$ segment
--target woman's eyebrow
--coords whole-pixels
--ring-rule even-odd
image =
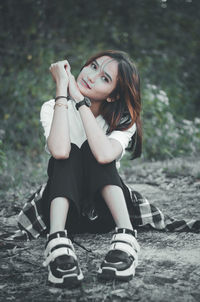
[[[112,79],[110,75],[106,72],[103,70],[104,74],[110,79],[111,82],[112,80]],[[99,64],[96,60],[95,58],[94,62],[99,68],[100,65]]]
[[[112,80],[112,79],[110,75],[106,72],[104,70],[104,74],[110,79],[111,82]]]

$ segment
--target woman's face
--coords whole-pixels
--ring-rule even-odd
[[[80,91],[83,95],[88,97],[94,101],[101,101],[107,99],[107,98],[115,88],[117,83],[118,68],[118,64],[115,60],[108,56],[103,56],[98,58],[88,65],[83,68],[79,75],[77,79],[77,83]]]

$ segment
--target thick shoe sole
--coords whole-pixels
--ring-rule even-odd
[[[56,287],[67,288],[71,288],[75,287],[80,286],[81,283],[84,278],[81,270],[79,275],[75,274],[73,274],[63,275],[62,278],[56,278],[50,271],[48,277],[48,282],[50,286]]]
[[[100,279],[109,280],[115,280],[126,281],[130,281],[133,277],[135,274],[135,267],[136,267],[135,263],[133,263],[130,268],[127,269],[122,271],[118,271],[118,270],[112,267],[107,267],[99,268],[98,272],[98,276]]]

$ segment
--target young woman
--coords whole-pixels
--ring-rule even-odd
[[[93,56],[83,66],[77,79],[72,75],[68,61],[62,61],[52,64],[49,69],[56,84],[56,95],[55,99],[45,102],[41,109],[41,120],[47,142],[46,148],[51,155],[48,167],[48,181],[43,194],[42,210],[49,233],[45,249],[45,258],[44,265],[48,266],[49,272],[48,280],[55,285],[66,286],[72,283],[80,283],[83,276],[73,245],[69,237],[69,233],[84,232],[108,232],[115,228],[115,232],[112,238],[110,248],[98,271],[99,276],[106,279],[114,279],[130,280],[134,275],[138,260],[139,245],[136,239],[136,232],[131,224],[129,211],[131,207],[128,189],[118,174],[119,162],[129,144],[129,150],[134,150],[133,158],[139,156],[141,152],[141,125],[140,116],[141,108],[139,76],[135,66],[126,53],[120,51],[108,50]]]

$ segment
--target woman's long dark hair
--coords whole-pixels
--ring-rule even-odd
[[[140,156],[142,151],[142,130],[140,114],[141,112],[140,81],[139,75],[136,68],[134,64],[129,57],[127,53],[121,51],[113,50],[107,50],[99,53],[89,58],[83,67],[84,67],[92,63],[96,59],[103,56],[108,56],[112,58],[118,62],[118,75],[116,87],[109,97],[116,100],[113,102],[103,102],[100,108],[100,113],[109,125],[107,132],[107,134],[111,133],[114,130],[118,130],[123,131],[129,129],[136,122],[136,132],[132,137],[127,150],[132,152],[131,159],[133,159]]]

